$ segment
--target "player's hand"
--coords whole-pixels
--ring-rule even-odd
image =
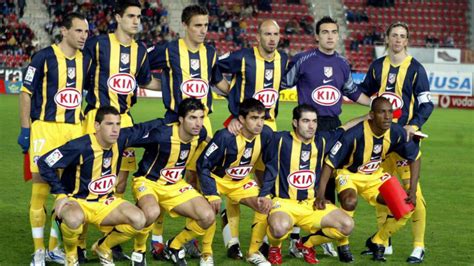
[[[324,210],[325,208],[326,203],[330,201],[327,201],[324,197],[322,198],[316,197],[315,201],[314,202],[313,209],[316,210]]]
[[[237,135],[239,134],[242,127],[242,125],[238,119],[234,118],[233,118],[230,122],[227,128],[232,134]]]
[[[211,206],[212,209],[214,210],[215,214],[219,214],[221,205],[222,204],[222,200],[219,198],[220,199],[213,200],[209,202]]]
[[[266,197],[258,197],[257,201],[258,207],[260,212],[264,214],[268,214],[272,206],[272,200]]]
[[[416,191],[414,191],[410,189],[407,194],[408,194],[408,197],[405,199],[406,203],[412,203],[415,207],[416,205]]]
[[[23,128],[22,126],[20,134],[18,137],[18,143],[21,147],[22,148],[22,152],[24,153],[28,152],[29,147],[30,143],[30,128]]]
[[[68,197],[62,197],[64,198],[57,199],[55,202],[55,207],[54,205],[56,216],[61,219],[61,212],[63,208],[69,201]]]
[[[413,137],[416,131],[415,127],[411,125],[405,125],[404,128],[406,132],[407,136],[406,142],[407,140],[407,142],[411,140]]]

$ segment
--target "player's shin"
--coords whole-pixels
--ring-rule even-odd
[[[252,225],[251,242],[249,248],[249,254],[253,254],[257,252],[259,249],[263,241],[263,239],[266,233],[267,223],[267,216],[268,215],[257,212],[255,212],[254,220]]]
[[[149,226],[144,228],[137,233],[135,237],[134,244],[134,251],[139,252],[141,253],[146,252],[146,244],[148,237],[148,236],[154,225],[153,224]]]
[[[206,231],[202,238],[202,249],[201,253],[204,254],[213,254],[212,247],[213,239],[215,234],[216,228],[216,222],[214,222]]]
[[[46,202],[47,197],[49,193],[50,189],[48,185],[44,183],[32,183],[32,193],[31,197],[29,214],[31,227],[35,250],[44,249],[44,227],[46,219],[46,212],[44,206]]]
[[[79,236],[82,232],[83,231],[83,227],[82,223],[78,228],[70,228],[67,224],[63,222],[60,227],[61,229],[63,239],[63,243],[65,251],[65,252],[68,257],[71,256],[77,257],[77,245]]]
[[[186,225],[184,229],[176,236],[170,244],[170,247],[177,250],[181,249],[185,243],[189,241],[198,236],[203,236],[206,232],[206,230],[200,226],[196,220],[192,220],[188,218],[186,220]],[[215,231],[215,226],[214,229]]]

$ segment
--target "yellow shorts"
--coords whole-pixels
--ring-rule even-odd
[[[338,194],[343,191],[347,189],[353,189],[360,195],[370,204],[373,206],[377,205],[376,198],[379,193],[378,189],[385,181],[385,180],[391,175],[380,170],[375,172],[376,173],[365,175],[367,174],[352,173],[347,170],[343,169],[344,170],[338,170],[335,182],[336,182],[336,190]]]
[[[84,213],[86,223],[90,223],[95,225],[99,227],[100,225],[107,216],[121,204],[127,202],[126,200],[113,196],[106,199],[97,201],[88,201],[83,199],[79,199],[71,197],[68,199],[75,201],[79,204],[81,208]]]
[[[277,212],[283,212],[287,214],[291,217],[293,224],[300,227],[307,232],[314,233],[321,228],[321,222],[324,217],[332,211],[339,209],[333,204],[326,204],[326,208],[323,210],[313,210],[314,199],[310,200],[299,201],[291,199],[287,199],[275,197],[272,201],[273,201],[272,209],[269,214],[270,215]]]
[[[252,197],[258,197],[259,192],[259,188],[257,182],[248,176],[240,181],[227,180],[213,175],[215,179],[218,193],[221,195],[224,195],[231,200],[235,202],[240,202],[242,199]]]
[[[397,175],[399,177],[404,180],[406,179],[410,179],[410,167],[408,161],[396,153],[395,152],[391,152],[382,163],[381,166],[385,171],[393,175]]]
[[[46,153],[62,145],[71,140],[82,136],[81,125],[80,123],[74,124],[51,122],[36,120],[31,124],[30,147],[29,151],[30,161],[30,171],[33,173],[40,173],[37,164],[37,160]]]
[[[174,208],[194,198],[199,197],[203,197],[192,186],[185,181],[181,180],[174,184],[166,185],[153,181],[142,176],[140,177],[136,177],[133,179],[132,186],[133,195],[138,202],[141,198],[146,195],[152,195],[156,200],[159,204],[161,208],[165,210],[173,217],[178,217],[179,215],[172,211]]]
[[[137,169],[136,159],[135,154],[135,148],[126,148],[122,155],[121,167],[120,170],[123,171],[133,171]],[[83,131],[85,134],[94,133],[96,128],[94,126],[95,122],[95,117],[98,109],[93,109],[88,112],[83,123]],[[132,127],[133,125],[133,121],[129,114],[121,114],[121,128]]]

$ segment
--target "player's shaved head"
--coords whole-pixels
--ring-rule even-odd
[[[278,29],[279,30],[280,28],[278,24],[275,20],[271,19],[267,19],[262,21],[258,24],[257,32],[260,33],[262,28],[267,26],[272,25],[276,26]]]
[[[391,104],[389,100],[383,97],[377,97],[372,101],[371,106],[371,111],[374,112],[378,110],[382,109],[383,105],[385,105],[386,104],[391,106]]]

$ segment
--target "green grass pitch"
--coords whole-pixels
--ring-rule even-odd
[[[473,215],[474,211],[474,185],[473,140],[474,124],[473,111],[436,109],[422,131],[430,136],[422,145],[422,165],[421,180],[423,192],[427,202],[428,218],[426,233],[426,256],[424,264],[455,265],[474,265],[472,246],[474,239]],[[0,265],[25,265],[29,263],[33,247],[28,215],[31,184],[22,180],[22,155],[16,142],[19,131],[18,97],[14,95],[0,95],[0,139],[1,143],[0,168]],[[365,239],[376,231],[374,210],[366,202],[360,201],[355,217],[356,226],[351,238],[351,246],[356,260],[355,264],[362,265],[373,264],[369,258],[359,255],[364,248]],[[405,260],[412,250],[411,225],[409,224],[393,237],[394,254],[388,257],[388,262],[384,265],[393,265],[406,264]],[[144,121],[164,115],[161,99],[139,99],[138,103],[133,109],[132,113],[136,122]],[[217,265],[243,265],[246,263],[231,261],[226,258],[219,224],[214,243],[214,258]],[[246,207],[242,207],[241,230],[240,238],[244,252],[248,249],[250,230],[249,225],[254,217]],[[291,128],[291,111],[296,103],[281,103],[278,121],[278,129],[287,130]],[[225,101],[215,101],[214,112],[211,116],[214,130],[219,129],[228,114]],[[183,229],[184,219],[165,219],[165,240]],[[342,121],[346,121],[350,118],[367,112],[367,108],[354,105],[344,105],[343,110]],[[290,258],[287,254],[287,244],[285,241],[283,251],[285,265],[305,265],[303,260]],[[321,255],[317,255],[323,265],[339,264],[338,259]],[[100,236],[96,229],[90,229],[88,240],[89,247]],[[90,265],[98,265],[98,260],[89,251]],[[155,261],[148,255],[148,264],[171,264]],[[131,242],[123,246],[128,252],[132,248]],[[192,265],[198,265],[199,260],[187,260]],[[48,205],[48,211],[52,210],[52,201],[51,196]],[[132,199],[129,188],[126,195],[127,199]],[[45,229],[45,236],[49,235],[49,230]],[[316,253],[322,253],[319,247]],[[116,263],[121,266],[128,263]]]

